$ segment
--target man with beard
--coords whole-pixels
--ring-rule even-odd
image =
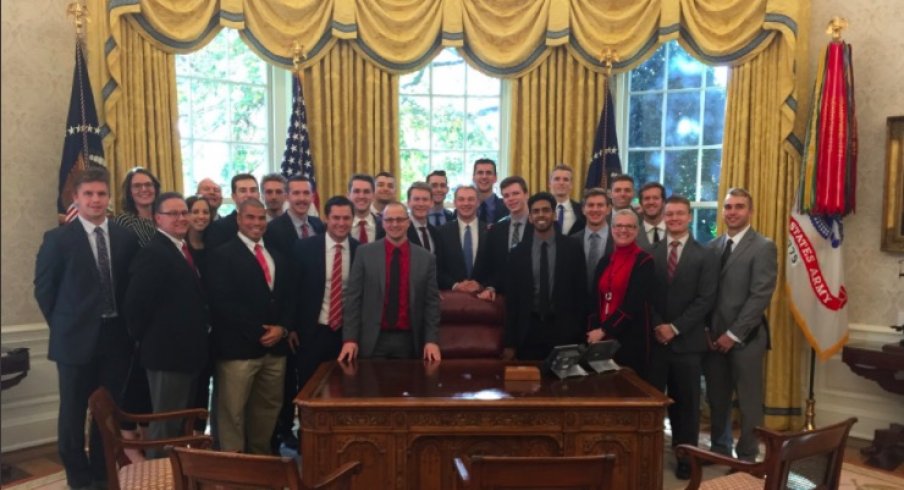
[[[649,252],[656,243],[665,238],[666,230],[666,225],[663,220],[663,213],[665,198],[665,188],[659,182],[650,182],[641,187],[639,192],[641,208],[642,226],[638,231],[637,244],[643,249]]]
[[[375,186],[374,199],[371,205],[371,213],[378,217],[387,203],[397,200],[396,189],[396,180],[392,173],[386,171],[382,171],[375,176]]]

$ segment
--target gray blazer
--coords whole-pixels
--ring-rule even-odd
[[[764,312],[769,305],[776,285],[777,273],[777,249],[774,243],[751,228],[745,234],[740,243],[735,244],[732,253],[720,272],[718,293],[712,316],[712,340],[729,330],[736,337],[744,342],[763,322]],[[723,234],[708,245],[715,253],[719,261],[727,242],[727,235]]]
[[[351,268],[344,299],[343,316],[343,341],[357,341],[359,349],[359,357],[367,358],[372,355],[380,330],[384,300],[386,276],[385,255],[385,238],[358,247]],[[422,355],[424,343],[439,343],[440,301],[436,275],[435,256],[422,247],[410,246],[409,285],[409,317],[418,357]]]

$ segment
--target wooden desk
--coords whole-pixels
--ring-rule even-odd
[[[670,400],[629,371],[562,380],[546,377],[539,382],[506,383],[503,378],[505,362],[492,360],[447,360],[428,370],[421,361],[359,361],[355,370],[333,362],[322,365],[296,398],[301,417],[302,467],[306,481],[316,481],[346,461],[362,460],[364,472],[355,479],[355,489],[456,489],[452,458],[476,454],[554,456],[612,453],[617,457],[614,488],[660,489],[662,485],[663,451],[663,419]]]

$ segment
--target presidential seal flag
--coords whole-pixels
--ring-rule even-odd
[[[60,224],[65,224],[75,218],[77,211],[73,203],[73,183],[76,176],[90,166],[105,166],[101,134],[83,50],[81,42],[77,39],[76,46],[74,75],[59,175],[57,206]]]
[[[589,188],[599,187],[607,189],[612,178],[622,173],[618,149],[618,144],[614,114],[615,108],[611,94],[606,83],[606,99],[600,117],[595,135],[592,156],[589,164],[584,187]]]

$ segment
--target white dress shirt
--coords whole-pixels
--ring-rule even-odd
[[[557,203],[556,210],[556,221],[558,218],[558,206],[562,206],[563,212],[563,219],[562,234],[568,235],[576,221],[576,217],[570,199],[563,202]]]
[[[240,232],[238,232],[238,236],[243,243],[244,243],[256,260],[255,248],[256,244],[261,246],[263,255],[267,263],[270,274],[270,280],[267,286],[273,291],[276,275],[275,263],[271,255],[269,254],[262,238],[257,242],[255,242]]]
[[[365,218],[361,218],[356,215],[353,221],[353,226],[350,232],[351,236],[356,239],[359,235],[360,222],[365,222],[365,228],[368,239],[368,244],[376,240],[376,220],[373,214],[369,213]]]
[[[658,234],[661,240],[666,239],[666,230],[663,219],[658,224],[654,225],[642,220],[642,221],[647,238],[649,244],[654,244],[654,230],[658,230]]]
[[[333,240],[329,234],[325,234],[325,288],[320,313],[318,319],[318,323],[322,325],[328,325],[330,313],[330,295],[333,277],[332,271],[335,253],[335,247],[337,243]],[[338,242],[342,247],[342,277],[341,277],[343,296],[347,286],[348,277],[350,269],[350,247],[348,237],[342,242]]]

